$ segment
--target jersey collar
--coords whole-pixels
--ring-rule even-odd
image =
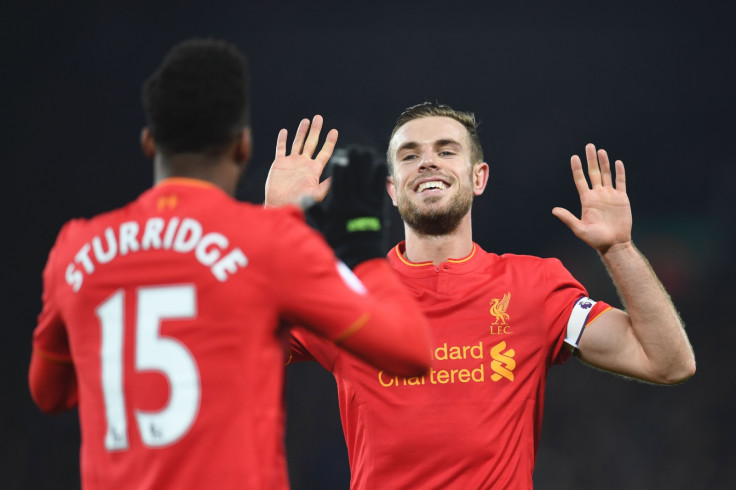
[[[156,183],[155,187],[173,185],[179,185],[199,187],[210,188],[220,188],[213,183],[203,180],[194,178],[184,177],[170,177],[162,180]]]
[[[472,250],[467,256],[460,258],[451,258],[436,266],[431,261],[423,262],[413,262],[409,260],[404,256],[406,245],[405,241],[401,241],[388,253],[388,258],[394,267],[408,273],[417,273],[421,274],[438,272],[443,271],[454,273],[465,273],[476,269],[482,262],[481,256],[485,253],[474,241]]]

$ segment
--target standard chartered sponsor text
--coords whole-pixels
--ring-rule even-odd
[[[449,346],[446,342],[434,350],[434,361],[467,360],[479,360],[477,367],[470,367],[443,369],[436,366],[431,368],[428,374],[422,376],[407,378],[389,374],[383,371],[378,371],[378,381],[382,387],[414,386],[477,382],[481,383],[489,379],[496,382],[502,379],[513,381],[513,369],[517,366],[513,359],[515,353],[513,349],[506,350],[506,342],[502,341],[492,346],[488,351],[491,362],[488,367],[493,374],[486,379],[486,365],[483,361],[484,357],[483,341],[476,344],[460,346]]]

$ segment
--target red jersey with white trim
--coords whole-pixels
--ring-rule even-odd
[[[610,306],[587,299],[586,291],[557,260],[515,255],[498,255],[485,252],[476,243],[470,256],[440,264],[408,262],[403,256],[403,242],[389,252],[388,259],[418,301],[429,320],[435,341],[433,369],[424,376],[406,379],[377,370],[303,330],[295,329],[291,340],[296,360],[314,359],[333,372],[337,381],[341,415],[351,466],[351,489],[401,488],[445,489],[531,489],[533,468],[540,436],[545,385],[550,365],[566,361],[572,349],[564,347],[565,341],[576,347],[582,329]]]
[[[285,335],[282,323],[314,324],[315,331],[331,339],[345,337],[365,315],[367,302],[356,277],[350,288],[338,270],[336,259],[324,240],[304,223],[302,213],[295,208],[269,209],[237,201],[215,186],[196,180],[169,178],[124,207],[88,220],[72,220],[62,228],[44,271],[43,309],[34,332],[34,354],[48,360],[73,362],[77,376],[82,437],[81,462],[84,489],[288,488],[284,447],[283,379]],[[53,389],[48,380],[30,380],[40,394]]]

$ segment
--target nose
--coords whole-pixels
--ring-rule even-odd
[[[419,164],[419,171],[430,169],[438,169],[435,157],[434,152],[428,150],[422,153],[421,158]]]

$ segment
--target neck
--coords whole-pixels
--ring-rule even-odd
[[[460,259],[471,253],[473,246],[470,213],[469,211],[454,231],[448,234],[436,236],[421,235],[404,223],[406,242],[405,257],[412,262],[432,262],[437,265],[450,259]]]
[[[154,160],[154,184],[168,178],[177,177],[196,179],[211,183],[222,189],[230,195],[234,197],[240,175],[240,167],[234,162],[221,158],[215,158],[201,153],[184,153],[169,157],[158,153]]]

